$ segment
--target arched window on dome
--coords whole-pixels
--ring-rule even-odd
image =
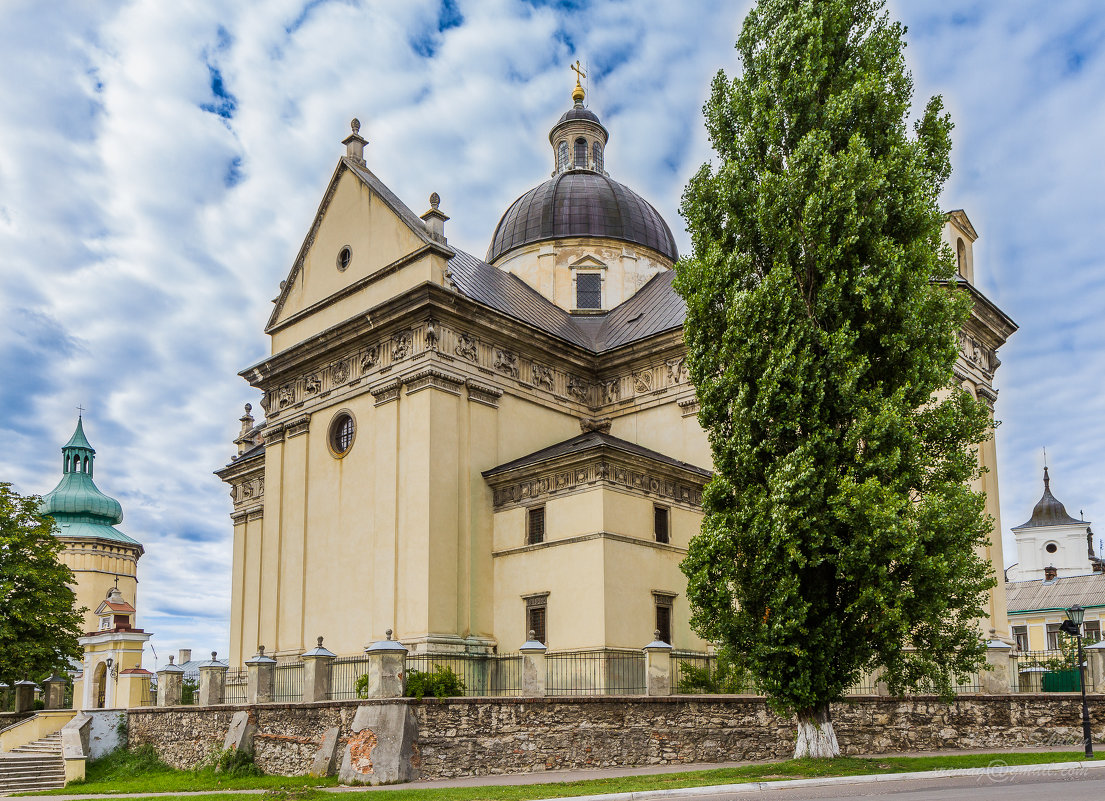
[[[594,170],[601,173],[604,169],[603,164],[603,153],[601,144],[597,141],[593,143],[593,166]]]
[[[961,276],[966,276],[966,249],[964,241],[961,237],[957,239],[957,273]]]
[[[587,154],[587,144],[586,140],[582,138],[578,138],[575,142],[574,155],[574,167],[578,169],[582,169],[586,168]]]
[[[89,472],[89,461],[88,457],[84,457],[83,461],[82,472],[87,473]]]
[[[570,166],[570,157],[568,143],[562,140],[558,145],[558,171],[562,171],[567,170]]]

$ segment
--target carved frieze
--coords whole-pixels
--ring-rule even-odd
[[[306,395],[314,395],[319,393],[322,388],[322,383],[321,376],[317,373],[310,373],[304,380],[304,391]]]
[[[493,349],[494,356],[493,365],[494,369],[513,378],[519,378],[519,373],[518,360],[516,355],[511,351],[498,347]]]
[[[343,384],[348,380],[350,371],[348,362],[345,360],[340,360],[331,365],[331,373],[332,385],[337,386]]]
[[[549,367],[534,362],[531,367],[532,381],[534,386],[552,391],[554,386],[553,381],[553,372]]]
[[[684,383],[689,379],[689,373],[684,356],[673,359],[669,359],[665,363],[667,370],[667,379],[669,385],[676,385]]]
[[[602,381],[602,399],[604,404],[613,403],[620,400],[621,390],[621,379],[618,377]]]
[[[289,383],[281,386],[276,390],[276,405],[279,410],[283,410],[295,402],[295,388],[294,384]]]
[[[467,333],[460,333],[457,343],[454,349],[454,354],[474,363],[478,363],[479,359],[478,354],[478,347],[479,339]]]
[[[651,369],[644,370],[632,373],[633,384],[635,393],[640,394],[651,392],[653,388],[654,375]]]
[[[567,388],[569,395],[581,404],[588,404],[590,400],[590,392],[591,384],[585,380],[575,375],[569,375],[568,379]]]
[[[394,335],[391,341],[391,358],[392,362],[400,361],[411,355],[413,341],[413,337],[411,331],[405,331]]]
[[[438,348],[438,335],[435,321],[431,318],[427,324],[425,334],[425,347],[427,351],[436,352]]]
[[[362,375],[368,373],[379,364],[380,354],[380,345],[376,344],[369,347],[361,353],[360,360],[360,366]]]

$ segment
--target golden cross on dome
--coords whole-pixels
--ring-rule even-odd
[[[587,77],[586,74],[580,64],[580,62],[577,58],[576,64],[570,66],[570,68],[577,73],[577,83],[572,95],[573,100],[577,103],[582,103],[585,95],[580,80]]]

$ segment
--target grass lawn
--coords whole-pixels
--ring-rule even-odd
[[[594,794],[667,789],[760,781],[986,767],[998,761],[1003,764],[1020,765],[1084,760],[1082,752],[972,754],[955,756],[813,759],[763,763],[735,768],[530,785],[455,788],[375,790],[370,797],[371,801],[525,801],[532,799],[557,798]],[[317,788],[336,785],[336,778],[314,779],[305,777],[231,776],[216,774],[211,766],[198,771],[175,771],[160,764],[148,751],[133,753],[118,753],[89,764],[87,782],[40,795],[71,793],[169,792],[236,789],[267,789],[259,798],[270,799],[335,800],[335,795]],[[244,801],[250,797],[217,792],[192,798],[196,801],[231,799]]]

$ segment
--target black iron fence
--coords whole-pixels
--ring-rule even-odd
[[[355,656],[335,658],[331,664],[331,684],[329,698],[333,700],[350,700],[358,697],[357,684],[361,677],[367,675],[369,667],[369,658],[363,654]]]
[[[468,697],[484,696],[499,697],[517,696],[521,694],[522,654],[462,654],[454,655],[432,654],[415,654],[406,656],[406,667],[408,683],[415,673],[433,674],[450,671],[461,680],[464,695]]]
[[[305,668],[304,663],[299,661],[277,664],[274,670],[274,689],[273,700],[277,702],[297,702],[302,700],[304,675]]]
[[[248,674],[246,670],[232,670],[227,672],[224,693],[224,703],[229,704],[243,704],[247,703],[247,696]]]
[[[646,658],[642,651],[619,651],[605,650],[550,653],[546,655],[546,694],[553,696],[588,695],[623,695],[644,694],[646,690],[645,666]]]
[[[1059,650],[1027,651],[1016,653],[1011,657],[1011,668],[1010,685],[1015,690],[1021,692],[1080,692],[1082,687],[1076,648],[1068,648]],[[1096,692],[1093,672],[1086,661],[1084,672],[1087,692]]]

